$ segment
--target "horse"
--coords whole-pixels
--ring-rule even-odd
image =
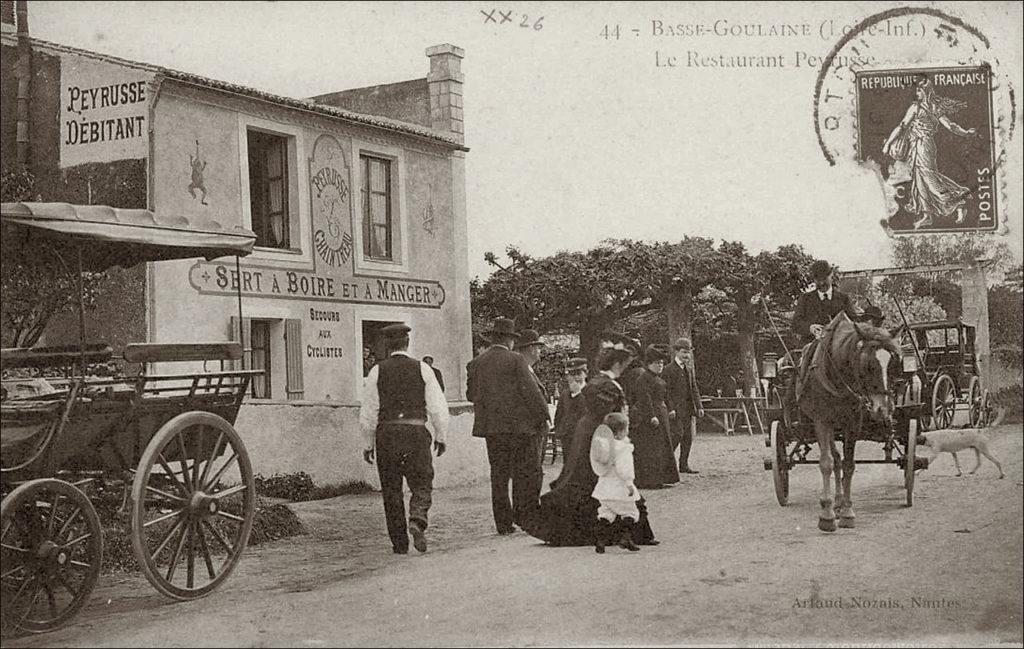
[[[797,391],[797,406],[813,423],[819,451],[819,467],[822,477],[821,511],[818,523],[819,530],[830,532],[836,531],[836,509],[839,515],[839,528],[853,528],[855,519],[851,496],[851,487],[854,470],[854,449],[865,412],[875,421],[890,422],[893,407],[890,391],[890,367],[899,363],[900,351],[886,330],[867,324],[854,322],[843,312],[839,312],[824,330],[819,340],[811,343],[804,349]],[[842,432],[843,454],[838,453],[835,436],[836,431]],[[835,475],[836,503],[831,492],[831,476]]]

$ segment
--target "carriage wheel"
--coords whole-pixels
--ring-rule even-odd
[[[916,443],[918,432],[918,420],[913,418],[908,421],[907,440],[905,458],[904,472],[906,495],[906,507],[913,507],[913,492],[915,477],[916,451]]]
[[[983,404],[983,396],[980,381],[977,376],[972,376],[969,386],[968,395],[970,407],[970,416],[969,418],[971,427],[979,427],[983,425],[982,421],[984,417]]]
[[[57,628],[72,619],[88,600],[99,576],[102,558],[102,531],[96,510],[86,495],[70,483],[55,479],[37,479],[18,486],[2,502],[0,509],[0,584],[3,603],[2,627],[4,631],[18,629],[30,632],[43,632]]]
[[[255,486],[250,460],[240,437],[229,423],[215,414],[204,412],[188,412],[176,416],[158,431],[145,450],[132,486],[132,542],[135,555],[147,579],[162,595],[181,600],[194,599],[209,594],[227,578],[239,561],[246,545],[255,515]]]
[[[991,400],[989,391],[987,389],[982,391],[982,394],[979,405],[979,415],[976,427],[986,427],[992,425],[996,408]]]
[[[772,474],[776,496],[780,506],[786,506],[788,502],[789,480],[789,465],[785,438],[779,427],[780,421],[772,421],[770,430]]]
[[[952,424],[957,402],[957,394],[955,385],[951,377],[945,373],[937,377],[933,390],[932,399],[932,413],[931,427],[936,430],[947,428]]]

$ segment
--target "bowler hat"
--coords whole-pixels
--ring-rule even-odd
[[[582,357],[574,357],[569,359],[566,363],[565,369],[567,373],[571,373],[587,369],[588,365],[587,359]]]
[[[516,349],[519,349],[531,346],[545,346],[544,342],[539,340],[539,334],[536,330],[530,329],[524,329],[519,332],[519,336],[516,345]]]
[[[823,279],[836,269],[837,267],[824,260],[816,260],[810,265],[809,275],[814,280]]]
[[[652,363],[660,361],[667,361],[668,357],[667,350],[661,345],[650,345],[645,349],[644,356],[645,363]]]
[[[676,351],[683,350],[692,350],[693,348],[692,343],[690,339],[685,337],[680,337],[674,342],[673,347]]]
[[[407,335],[411,330],[410,326],[400,323],[396,323],[383,327],[380,331],[383,336],[387,338],[398,338]]]
[[[484,332],[481,336],[487,339],[496,336],[505,336],[515,338],[519,338],[520,334],[515,331],[515,325],[512,319],[501,317],[497,317],[493,322],[490,329]]]

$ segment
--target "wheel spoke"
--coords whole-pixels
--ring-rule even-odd
[[[191,526],[187,523],[182,526],[182,532],[177,546],[172,556],[166,575],[166,581],[171,582],[176,571],[177,565],[178,562],[187,537],[191,538]]]
[[[64,547],[68,548],[90,538],[93,536],[91,532],[83,535],[65,544]]]
[[[151,555],[154,560],[159,556],[175,533],[184,523],[184,517],[174,524],[164,537],[156,549]]]
[[[79,591],[77,591],[71,586],[66,578],[62,573],[58,573],[57,578],[59,582],[63,587],[71,595],[73,600],[77,599],[79,595]]]
[[[25,568],[24,564],[21,564],[1,574],[0,575],[0,580],[6,579],[14,574],[20,570],[24,570]]]
[[[178,489],[179,488],[187,497],[191,493],[186,485],[183,484],[178,480],[177,475],[170,467],[167,462],[162,453],[157,453],[157,461],[161,466]]]
[[[70,566],[74,566],[79,568],[83,568],[87,570],[91,569],[91,564],[76,560],[72,560],[67,564]]]
[[[223,475],[237,459],[238,453],[234,451],[228,460],[207,483],[204,484],[203,491],[210,491],[218,482]]]
[[[198,435],[196,436],[195,451],[193,455],[193,466],[192,479],[193,491],[197,491],[200,487],[199,474],[199,460],[205,435],[205,425],[201,425],[197,427],[198,429]]]
[[[183,498],[169,493],[156,488],[146,484],[145,490],[156,494],[168,499],[183,503],[187,501]]]
[[[196,525],[196,533],[199,541],[200,549],[202,550],[205,564],[210,578],[212,580],[216,578],[216,573],[213,564],[209,548],[204,535],[201,525]]]
[[[31,552],[27,549],[13,546],[6,544],[0,544],[0,547],[5,550],[17,552],[22,553],[26,553]]]
[[[184,439],[184,431],[183,431],[177,435],[179,451],[180,454],[179,463],[181,467],[182,479],[191,492],[192,479],[188,468],[186,447]]]
[[[223,431],[219,431],[219,434],[217,440],[212,449],[211,454],[204,467],[199,483],[201,488],[207,484],[207,479],[210,469],[213,465],[215,460],[218,456],[218,449],[224,437]]]
[[[42,590],[42,584],[36,586],[25,612],[16,626],[21,626],[29,616],[34,608],[37,599]],[[32,581],[38,581],[34,577]]]
[[[201,525],[205,525],[208,529],[222,546],[230,555],[234,552],[234,549],[223,536],[212,524],[205,520],[203,520]]]
[[[187,569],[186,588],[190,589],[194,589],[195,567],[195,542],[194,537],[195,521],[189,522],[189,536],[187,552]]]
[[[210,495],[210,497],[220,499],[246,490],[247,486],[244,484],[239,484],[219,492]]]
[[[51,511],[49,519],[47,523],[47,539],[53,538],[54,527],[57,517],[57,512],[62,494],[59,492],[55,492],[55,496],[51,507]]]
[[[44,582],[43,586],[46,592],[51,619],[57,618],[58,614],[56,599],[50,584]]]
[[[221,510],[220,510],[215,513],[218,515],[240,523],[244,523],[244,518],[238,516]]]
[[[148,521],[143,524],[143,528],[149,527],[153,525],[182,514],[186,510],[182,509],[163,515],[152,520]]]
[[[57,535],[58,539],[63,537],[65,533],[68,529],[71,524],[75,519],[82,511],[81,507],[76,507],[74,511],[69,518],[65,521]]]

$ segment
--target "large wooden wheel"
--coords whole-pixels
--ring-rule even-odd
[[[983,421],[984,417],[983,404],[984,397],[979,377],[972,376],[970,382],[968,392],[968,396],[970,407],[970,427],[979,427],[984,425]]]
[[[788,502],[789,482],[789,464],[785,437],[780,428],[780,422],[776,420],[771,422],[770,433],[771,465],[775,493],[780,506],[786,506]]]
[[[916,444],[918,432],[918,419],[912,418],[908,422],[907,438],[904,472],[906,495],[906,507],[913,507],[913,491],[915,479],[916,451]]]
[[[250,460],[240,437],[229,423],[215,414],[204,412],[188,412],[177,416],[162,427],[149,443],[142,457],[132,488],[132,542],[135,555],[145,576],[159,592],[172,598],[184,600],[205,596],[222,584],[236,566],[246,545],[255,514],[255,486]]]
[[[942,374],[937,377],[933,387],[931,406],[931,428],[935,430],[947,428],[952,424],[957,402],[957,391],[953,379],[947,374]]]
[[[0,504],[0,587],[2,591],[3,631],[7,633],[17,629],[30,632],[41,632],[55,629],[72,619],[88,600],[99,576],[102,558],[102,531],[95,508],[84,493],[69,483],[56,479],[36,479],[18,486]]]

